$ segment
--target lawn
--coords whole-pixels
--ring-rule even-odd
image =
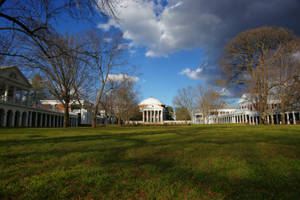
[[[88,128],[16,129],[0,129],[0,199],[165,199],[288,199],[300,199],[300,126],[265,126],[225,125],[203,126],[109,127],[103,127],[95,129]]]

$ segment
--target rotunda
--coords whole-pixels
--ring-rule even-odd
[[[153,98],[149,98],[144,100],[139,104],[140,111],[143,113],[143,122],[147,122],[156,123],[163,122],[164,118],[165,105],[160,101],[157,99]]]

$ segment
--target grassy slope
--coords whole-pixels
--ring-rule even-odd
[[[0,199],[122,199],[296,199],[300,197],[300,126],[228,126],[182,126],[152,127],[116,127],[92,129],[88,128],[68,129],[0,129]]]

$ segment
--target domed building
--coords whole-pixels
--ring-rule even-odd
[[[164,120],[165,105],[160,101],[157,99],[153,98],[149,98],[144,100],[139,104],[139,108],[140,110],[143,114],[143,122],[158,123],[163,122]]]

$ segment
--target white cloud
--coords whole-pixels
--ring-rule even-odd
[[[225,96],[232,96],[231,92],[226,88],[223,88],[219,91],[220,95]]]
[[[212,14],[203,12],[199,13],[198,9],[189,9],[187,12],[187,7],[183,1],[177,0],[169,0],[167,6],[162,6],[161,2],[155,3],[153,1],[137,0],[123,0],[116,8],[120,19],[117,24],[114,19],[110,19],[107,24],[99,24],[98,27],[108,31],[111,26],[119,27],[123,32],[125,38],[131,41],[131,46],[136,47],[146,47],[147,50],[145,55],[149,57],[166,56],[170,53],[183,49],[188,49],[200,46],[210,40],[211,35],[206,33],[211,31],[220,23],[220,19],[216,16]],[[205,30],[205,35],[199,34],[200,30],[204,32]]]
[[[110,19],[107,24],[99,24],[98,27],[107,30],[112,26],[120,28],[123,32],[125,38],[130,40],[133,47],[146,47],[146,51],[145,55],[150,57],[159,56],[165,56],[178,50],[205,47],[208,53],[214,53],[221,50],[226,43],[238,33],[247,29],[269,24],[280,26],[291,23],[292,27],[297,27],[297,23],[290,19],[295,19],[295,13],[291,13],[291,10],[296,11],[299,6],[299,0],[291,0],[287,1],[277,0],[254,0],[250,1],[242,0],[238,3],[234,0],[228,0],[224,1],[216,0],[164,0],[166,1],[159,0],[155,1],[149,0],[120,0],[116,6],[116,10],[118,15],[119,20]]]
[[[125,79],[131,80],[131,81],[135,82],[139,81],[139,78],[135,76],[129,76],[125,74],[109,74],[108,77],[109,80],[117,82],[117,81],[121,81]]]
[[[203,70],[203,68],[198,68],[194,70],[191,70],[190,68],[186,68],[179,73],[181,75],[186,75],[190,78],[195,80],[199,80],[202,79],[201,73]]]

